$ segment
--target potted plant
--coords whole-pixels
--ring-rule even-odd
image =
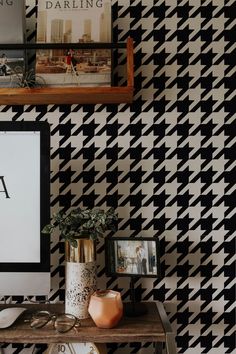
[[[42,232],[47,234],[51,234],[55,228],[59,228],[61,236],[67,241],[74,247],[77,247],[77,242],[78,238],[82,238],[87,237],[92,240],[96,240],[100,237],[103,237],[105,232],[109,230],[115,231],[115,224],[118,219],[114,209],[112,207],[106,211],[100,209],[94,208],[90,209],[88,208],[84,209],[78,208],[71,210],[67,215],[64,211],[60,211],[54,214],[53,215],[51,224],[45,226]]]
[[[79,318],[86,318],[89,316],[88,311],[88,306],[91,294],[96,290],[96,261],[95,242],[100,237],[104,237],[106,231],[109,230],[115,231],[115,225],[118,218],[113,208],[111,208],[106,211],[96,208],[88,209],[90,208],[82,209],[78,207],[67,213],[63,211],[58,212],[53,215],[51,223],[45,226],[42,231],[43,233],[50,234],[58,227],[61,236],[65,241],[66,273],[66,312],[73,314]]]

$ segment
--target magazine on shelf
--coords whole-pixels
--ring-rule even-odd
[[[4,0],[0,2],[0,43],[3,44],[20,43],[24,43],[25,35],[25,0]],[[25,71],[25,61],[24,50],[10,50],[0,49],[0,87],[19,87],[21,82],[23,72]]]
[[[111,42],[112,38],[112,29],[111,0],[70,0],[66,1],[62,0],[38,0],[37,9],[37,43],[107,43]],[[111,67],[112,49],[69,49],[71,48],[64,49],[60,48],[52,49],[44,49],[36,49],[36,74],[43,78],[45,82],[48,86],[111,86]]]

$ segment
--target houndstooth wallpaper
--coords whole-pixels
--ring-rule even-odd
[[[159,238],[161,246],[161,263],[163,279],[141,279],[135,284],[137,295],[144,300],[159,300],[164,302],[169,318],[176,333],[179,353],[194,354],[204,353],[221,354],[234,352],[234,249],[235,226],[233,220],[235,201],[233,194],[235,187],[235,159],[233,123],[235,123],[235,38],[232,33],[235,25],[236,1],[230,0],[113,0],[114,41],[126,41],[128,34],[135,40],[135,99],[133,105],[121,105],[4,106],[0,107],[0,120],[47,120],[51,125],[51,181],[52,185],[51,212],[57,211],[59,207],[92,206],[115,207],[119,215],[119,236],[147,236]],[[61,242],[58,235],[54,235],[52,242],[52,285],[51,300],[64,300],[64,260]],[[129,280],[124,278],[106,278],[104,267],[104,243],[98,244],[98,264],[99,286],[121,290],[125,300],[129,299]],[[129,347],[109,345],[109,353],[127,351],[135,354],[140,348],[142,353],[152,350],[152,343],[134,344]],[[34,1],[27,1],[28,40],[33,40],[35,34],[34,29],[35,6]],[[116,79],[122,84],[125,59],[125,52],[118,55],[118,68],[115,72]],[[16,346],[13,352],[18,352],[22,347]]]

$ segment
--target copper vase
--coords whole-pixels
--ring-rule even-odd
[[[93,295],[91,296],[88,310],[90,315],[98,328],[112,328],[116,326],[122,317],[123,313],[123,305],[120,293],[115,291],[109,290],[103,291],[95,291]]]

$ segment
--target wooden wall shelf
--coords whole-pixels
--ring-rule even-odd
[[[126,44],[127,58],[127,86],[117,87],[56,87],[34,88],[30,89],[26,88],[0,88],[0,105],[21,105],[66,104],[109,104],[132,103],[133,99],[134,83],[134,69],[133,40],[129,37]]]

